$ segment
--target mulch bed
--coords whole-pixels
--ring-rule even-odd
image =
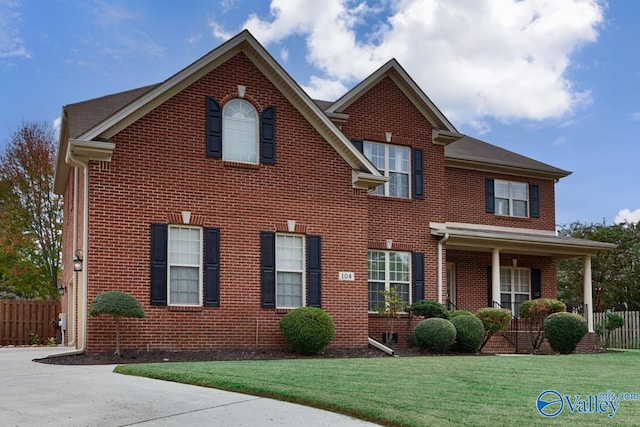
[[[373,348],[361,348],[337,349],[328,349],[317,355],[302,355],[286,349],[257,350],[237,349],[210,351],[164,351],[154,350],[150,351],[134,350],[123,350],[121,356],[116,356],[112,352],[104,353],[55,356],[33,360],[40,363],[64,365],[97,365],[143,363],[178,362],[209,361],[265,360],[304,358],[355,358],[390,357],[385,353]],[[399,349],[395,352],[400,356],[419,356],[426,355],[417,349]]]

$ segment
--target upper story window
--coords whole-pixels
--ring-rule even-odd
[[[378,250],[368,250],[368,275],[369,311],[376,311],[386,302],[380,291],[393,289],[400,294],[405,305],[409,305],[411,301],[411,253],[407,252],[384,251]]]
[[[198,227],[176,226],[169,226],[168,253],[168,296],[170,305],[200,305],[201,297],[201,270],[202,248],[201,240],[202,234],[202,229]]]
[[[226,103],[223,109],[214,97],[206,97],[206,156],[220,158],[227,161],[254,164],[276,164],[276,156],[275,107],[271,106],[264,108],[259,116],[254,106],[249,102],[243,99],[233,99]]]
[[[389,177],[389,181],[383,185],[378,186],[372,193],[391,197],[406,198],[410,198],[410,169],[411,165],[410,152],[410,148],[386,144],[369,142],[365,141],[363,144],[363,150],[364,154],[383,175]]]
[[[527,218],[527,217],[538,218],[540,214],[539,199],[539,186],[535,184],[530,184],[521,182],[493,179],[485,179],[486,211],[489,213],[494,213],[498,215]]]
[[[239,99],[233,99],[226,104],[223,109],[223,160],[258,164],[258,124],[257,113],[255,109],[249,102]]]
[[[495,214],[523,217],[528,217],[528,205],[529,201],[528,188],[528,184],[524,183],[499,180],[495,180]]]

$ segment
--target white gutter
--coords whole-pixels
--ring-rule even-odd
[[[391,356],[395,356],[395,354],[394,350],[375,340],[370,337],[368,337],[368,344],[388,354]]]
[[[445,233],[444,237],[438,241],[438,280],[437,284],[438,288],[438,301],[441,305],[443,302],[442,294],[443,286],[443,247],[446,242],[449,238],[449,233]]]

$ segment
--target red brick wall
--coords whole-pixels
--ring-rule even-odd
[[[448,199],[447,204],[447,221],[465,223],[484,224],[498,226],[545,230],[555,230],[555,204],[554,185],[553,181],[505,175],[447,167],[446,172],[446,179]],[[539,185],[540,203],[540,218],[521,218],[497,215],[490,213],[486,213],[485,200],[485,178],[500,179],[521,182],[526,182]]]
[[[415,107],[390,78],[386,77],[347,108],[344,112],[349,114],[349,118],[342,130],[351,139],[359,139],[385,143],[385,132],[392,132],[391,144],[423,149],[425,163],[424,186],[425,200],[403,199],[372,195],[368,195],[368,237],[370,248],[380,249],[380,243],[390,238],[393,242],[393,250],[420,252],[425,253],[425,297],[437,301],[437,239],[430,235],[429,222],[441,222],[445,220],[445,204],[446,190],[444,168],[444,147],[432,143],[432,128],[429,122]],[[386,319],[382,319],[376,314],[371,314],[369,321],[369,330],[372,337],[379,339],[385,328]],[[404,345],[404,338],[406,334],[406,320],[398,322],[400,345]]]
[[[366,191],[352,189],[350,167],[266,78],[241,53],[115,136],[116,147],[109,170],[100,171],[94,163],[91,168],[90,233],[90,301],[100,292],[115,288],[131,293],[142,303],[147,315],[147,319],[123,321],[122,348],[181,349],[275,347],[283,343],[277,324],[285,312],[260,308],[259,235],[260,231],[273,231],[286,220],[295,220],[311,234],[322,235],[322,304],[337,326],[332,346],[339,347],[367,346],[367,284],[366,280],[367,218]],[[150,223],[168,223],[168,215],[186,211],[204,218],[204,226],[221,228],[221,306],[217,308],[177,308],[149,306]],[[213,96],[221,101],[230,99],[239,84],[246,85],[247,99],[252,100],[257,110],[272,105],[276,107],[277,164],[243,167],[205,156],[205,96]],[[88,351],[95,352],[113,349],[112,321],[107,318],[89,318]],[[357,280],[352,282],[337,281],[339,271],[353,271]]]

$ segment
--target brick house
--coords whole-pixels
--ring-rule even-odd
[[[391,60],[335,102],[312,100],[248,31],[244,31],[162,83],[64,106],[54,190],[64,196],[63,274],[68,345],[87,352],[107,351],[113,347],[112,319],[87,316],[88,304],[101,292],[118,289],[132,294],[144,305],[146,319],[123,319],[123,348],[182,350],[233,348],[271,348],[284,345],[277,323],[290,309],[304,305],[321,307],[331,315],[337,328],[332,347],[365,347],[369,337],[380,338],[385,325],[374,309],[381,300],[379,290],[395,286],[407,303],[427,298],[470,310],[497,304],[517,310],[517,303],[526,299],[556,296],[555,260],[559,257],[585,257],[585,301],[592,330],[590,257],[608,244],[558,237],[555,233],[554,182],[570,173],[460,134],[396,61]],[[74,259],[82,265],[74,272]]]

